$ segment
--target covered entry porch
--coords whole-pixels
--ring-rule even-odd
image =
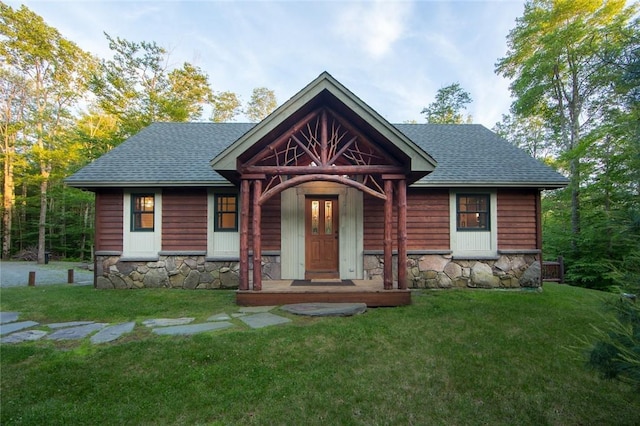
[[[363,302],[370,306],[396,306],[410,303],[410,291],[406,289],[407,259],[407,185],[434,170],[435,162],[427,154],[325,72],[308,86],[233,144],[212,161],[213,168],[240,188],[239,225],[239,288],[236,301],[242,305],[264,305],[301,302]],[[383,274],[380,280],[368,280],[363,274],[363,237],[369,231],[362,226],[363,196],[378,198],[384,202]],[[263,213],[275,195],[281,198],[281,231],[282,280],[263,280]],[[350,281],[350,286],[314,280]],[[397,265],[392,264],[394,247],[397,251]]]

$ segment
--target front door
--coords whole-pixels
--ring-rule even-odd
[[[305,279],[318,279],[339,278],[339,259],[338,255],[339,239],[338,228],[338,196],[308,196],[305,201]]]

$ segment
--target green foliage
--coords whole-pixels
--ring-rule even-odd
[[[267,117],[277,106],[277,102],[275,94],[273,91],[265,87],[253,88],[252,96],[245,111],[247,118],[252,122],[257,122]]]
[[[213,95],[206,73],[199,68],[185,62],[182,67],[170,70],[168,66],[168,51],[154,42],[133,42],[118,37],[114,38],[105,33],[110,48],[114,53],[113,58],[102,62],[99,72],[93,76],[91,87],[98,100],[99,108],[118,119],[120,138],[123,139],[134,134],[155,121],[183,121],[199,119],[203,111],[203,106],[209,104]]]
[[[3,68],[13,77],[10,83],[24,86],[16,111],[20,113],[21,126],[2,125],[15,148],[19,143],[26,161],[23,200],[31,199],[31,194],[26,193],[32,183],[37,186],[39,214],[32,223],[37,225],[38,238],[36,243],[39,261],[43,263],[46,240],[46,232],[50,181],[64,174],[74,148],[65,136],[73,123],[73,110],[86,92],[89,77],[96,64],[95,59],[71,41],[64,38],[58,30],[46,24],[43,19],[23,5],[17,11],[0,2],[0,55],[3,59]],[[8,155],[5,159],[4,182],[13,180],[10,162],[15,158]],[[26,221],[26,208],[17,222],[8,217],[3,216],[3,223],[19,222],[22,226]],[[4,215],[12,215],[16,206],[4,199]],[[3,119],[10,121],[12,116],[3,115]]]
[[[501,122],[496,123],[493,129],[497,134],[506,139],[514,145],[522,149],[535,158],[543,160],[551,157],[557,150],[553,136],[550,131],[545,125],[541,117],[537,116],[519,116],[515,114],[503,115]]]
[[[640,304],[624,295],[611,306],[616,315],[615,319],[608,322],[604,328],[597,328],[598,340],[593,345],[589,355],[588,365],[600,373],[606,379],[617,379],[630,383],[640,391]]]
[[[427,123],[438,124],[462,124],[465,120],[461,111],[466,109],[466,105],[472,102],[470,94],[461,88],[460,83],[453,83],[439,89],[436,94],[435,101],[431,103],[420,112],[426,116]],[[471,123],[471,117],[467,116],[466,122]]]
[[[225,92],[215,93],[212,102],[213,108],[211,120],[214,122],[231,122],[237,115],[241,113],[241,103],[238,97],[234,92],[224,91]]]
[[[549,194],[543,198],[543,235],[545,256],[563,255],[565,259],[566,277],[572,284],[606,290],[619,284],[613,277],[614,271],[628,266],[627,259],[638,251],[639,231],[631,225],[640,199],[640,175],[637,100],[638,74],[633,73],[640,55],[638,47],[638,21],[631,21],[639,6],[621,0],[609,1],[596,0],[574,1],[531,0],[525,3],[525,12],[507,38],[509,49],[507,55],[497,62],[496,71],[512,80],[511,89],[514,99],[511,117],[507,117],[498,128],[511,141],[536,152],[540,143],[557,156],[553,163],[571,177],[569,188]]]

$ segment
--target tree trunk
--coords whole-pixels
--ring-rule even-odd
[[[11,238],[13,213],[15,202],[15,197],[13,175],[13,149],[7,141],[5,141],[4,177],[3,190],[3,202],[2,225],[3,234],[2,243],[2,251],[1,255],[2,259],[9,259],[11,248]]]
[[[46,236],[47,201],[48,177],[43,170],[42,175],[43,179],[40,186],[40,212],[38,228],[38,251],[37,264],[44,264],[45,260]]]

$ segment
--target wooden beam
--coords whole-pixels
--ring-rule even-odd
[[[309,156],[311,160],[318,164],[322,161],[316,156],[316,154],[311,151],[304,143],[297,138],[295,134],[290,136],[302,150]]]
[[[327,150],[328,144],[328,127],[327,116],[326,111],[321,111],[321,128],[320,143],[321,165],[324,166],[329,166],[328,161],[328,148]]]
[[[319,108],[309,113],[299,121],[293,126],[286,131],[279,137],[274,141],[267,146],[268,150],[264,149],[261,150],[251,158],[249,159],[243,164],[241,166],[253,165],[265,158],[267,155],[271,155],[272,151],[282,143],[287,141],[291,135],[295,134],[316,116],[317,116],[321,109]]]
[[[255,174],[244,174],[240,176],[241,179],[258,180],[264,180],[266,179],[266,175],[263,173],[257,173]]]
[[[393,182],[388,180],[384,182],[384,187],[386,198],[384,206],[384,250],[383,281],[384,289],[389,290],[393,288],[392,248],[392,219],[393,207],[392,203],[393,197]]]
[[[371,175],[384,174],[401,174],[404,176],[405,170],[403,167],[390,165],[338,165],[336,166],[249,166],[245,167],[240,170],[241,174],[263,173],[269,175],[298,175],[311,174],[344,175],[348,175],[367,174]]]
[[[399,180],[397,183],[397,198],[398,214],[397,221],[398,269],[398,289],[403,290],[407,288],[407,224],[406,220],[407,214],[406,184],[406,180]]]
[[[391,162],[398,165],[403,163],[394,157],[390,157],[390,153],[386,152],[387,150],[383,151],[382,148],[372,142],[370,138],[366,137],[360,130],[350,124],[350,120],[348,120],[331,108],[327,108],[327,111],[333,115],[340,123],[344,127],[350,132],[358,136],[359,140],[373,147],[375,151],[382,154],[386,154],[386,158]],[[403,153],[405,156],[407,155]]]
[[[241,203],[240,210],[240,258],[239,281],[239,290],[249,290],[249,264],[248,260],[249,254],[249,242],[248,238],[249,230],[249,211],[250,205],[249,201],[250,195],[250,180],[242,179],[241,184],[240,199]]]
[[[381,177],[384,180],[399,180],[406,179],[406,175],[404,174],[382,174]]]
[[[358,138],[357,136],[353,136],[332,158],[328,160],[329,164],[331,164],[335,163],[346,150],[350,148],[357,139]]]
[[[253,219],[252,223],[253,237],[253,290],[258,291],[262,290],[261,250],[261,206],[259,202],[262,191],[262,181],[257,180],[253,182]]]
[[[299,176],[289,179],[264,192],[260,200],[260,204],[264,204],[269,199],[273,196],[287,189],[307,182],[316,181],[323,181],[340,183],[349,186],[353,187],[376,198],[386,199],[385,194],[380,193],[366,186],[361,183],[342,176],[315,174],[308,174],[310,175]]]

